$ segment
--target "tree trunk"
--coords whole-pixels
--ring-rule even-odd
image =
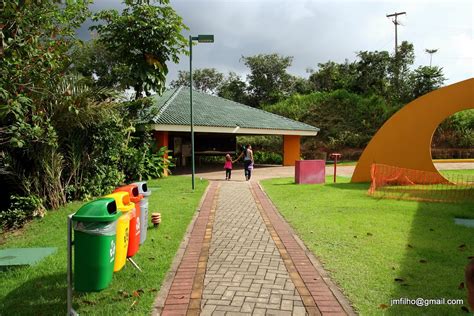
[[[135,96],[135,100],[137,100],[143,97],[143,85],[141,84],[137,84],[134,88],[136,92]]]

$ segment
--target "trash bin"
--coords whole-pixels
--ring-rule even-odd
[[[152,192],[148,189],[147,182],[143,181],[144,182],[136,182],[132,184],[137,186],[140,194],[144,196],[143,197],[140,201],[140,244],[143,244],[145,242],[147,234],[148,222],[148,206],[149,204],[148,199]]]
[[[115,254],[116,225],[119,215],[114,199],[106,198],[102,198],[90,202],[82,206],[72,217],[74,232],[74,287],[76,291],[83,292],[99,291],[107,288],[112,280]]]
[[[133,257],[139,249],[140,241],[140,227],[141,229],[140,222],[140,200],[144,197],[139,194],[138,187],[135,185],[127,185],[115,189],[114,193],[120,192],[124,192],[129,193],[130,201],[135,204],[135,216],[132,216],[130,220],[129,241],[127,257]]]
[[[118,272],[122,269],[126,262],[127,255],[129,244],[130,219],[135,216],[135,208],[134,204],[130,202],[129,194],[126,192],[118,192],[107,195],[106,197],[114,199],[117,205],[117,209],[121,212],[121,215],[117,222],[116,245],[116,252],[115,257],[114,272]]]

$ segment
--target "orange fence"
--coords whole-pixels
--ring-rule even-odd
[[[372,164],[371,169],[371,185],[368,192],[371,196],[383,198],[437,202],[474,202],[474,176],[470,175],[456,174],[450,175],[448,172],[443,178],[439,173],[403,168],[380,164]]]

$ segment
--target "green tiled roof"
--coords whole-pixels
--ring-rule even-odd
[[[278,115],[219,97],[210,95],[193,90],[193,97],[194,125],[199,126],[222,127],[234,127],[238,126],[242,128],[286,130],[294,130],[316,132],[320,130],[310,125],[292,120]],[[189,88],[183,87],[166,90],[161,96],[153,96],[153,106],[146,111],[148,112],[142,114],[143,122],[149,124],[172,125],[190,125],[190,109]]]

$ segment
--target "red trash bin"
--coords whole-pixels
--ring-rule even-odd
[[[129,238],[129,244],[127,253],[127,257],[132,257],[138,252],[140,243],[140,200],[144,197],[139,192],[137,185],[126,185],[115,189],[114,192],[125,192],[129,193],[130,199],[135,205],[135,212],[132,212],[130,221]]]

